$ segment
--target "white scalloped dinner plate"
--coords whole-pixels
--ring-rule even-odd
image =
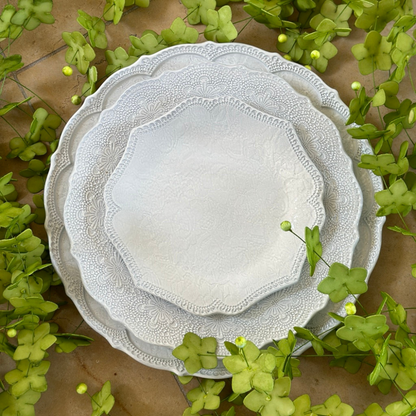
[[[349,267],[358,238],[358,226],[362,205],[362,193],[353,172],[351,159],[344,152],[338,131],[330,119],[313,107],[309,100],[295,92],[286,81],[273,75],[251,70],[239,66],[208,63],[167,72],[158,77],[135,84],[126,91],[112,108],[103,111],[97,125],[87,133],[79,145],[64,211],[64,220],[71,242],[71,250],[79,265],[85,286],[90,295],[108,309],[110,316],[126,325],[136,337],[150,343],[172,347],[179,345],[185,333],[191,331],[203,336],[215,336],[220,343],[219,354],[227,352],[222,342],[233,340],[242,333],[257,345],[264,345],[272,340],[284,337],[293,326],[304,326],[315,313],[326,305],[328,297],[316,291],[317,284],[327,276],[327,267],[322,263],[318,264],[314,277],[309,276],[309,267],[304,263],[299,282],[272,294],[240,313],[228,316],[224,315],[198,316],[136,287],[133,277],[105,231],[104,224],[105,205],[104,200],[104,187],[123,156],[132,129],[165,114],[189,97],[214,98],[221,96],[231,96],[258,110],[287,121],[292,124],[307,155],[318,169],[324,180],[324,201],[326,220],[321,236],[327,262],[340,261]],[[304,225],[296,217],[292,227],[302,230]]]
[[[169,70],[177,70],[194,63],[217,62],[239,65],[255,70],[275,74],[287,80],[294,89],[311,100],[314,106],[333,121],[341,135],[345,150],[352,160],[356,177],[363,191],[363,210],[359,224],[360,238],[354,252],[352,267],[363,266],[371,273],[377,260],[381,245],[381,232],[385,219],[375,216],[377,206],[373,198],[373,193],[382,189],[381,180],[366,170],[356,168],[361,155],[371,153],[371,148],[366,141],[353,141],[346,132],[345,121],[348,117],[348,109],[340,99],[336,91],[328,87],[317,75],[301,66],[283,59],[278,54],[266,52],[252,46],[235,43],[224,45],[209,42],[203,44],[174,46],[149,57],[142,57],[135,64],[116,73],[108,79],[93,96],[87,98],[84,104],[69,122],[61,136],[59,148],[53,156],[45,190],[45,202],[47,210],[46,226],[49,234],[51,259],[65,286],[67,292],[88,324],[107,339],[113,347],[120,349],[141,363],[155,368],[173,371],[179,374],[184,374],[185,370],[182,362],[172,358],[170,348],[158,347],[134,337],[129,329],[109,316],[106,310],[86,292],[76,261],[70,253],[70,244],[63,220],[63,208],[67,195],[69,177],[72,172],[75,153],[82,138],[98,121],[101,111],[112,106],[126,88],[134,84],[158,75]],[[344,314],[344,304],[352,299],[346,299],[343,304],[330,304],[314,316],[307,326],[316,333],[321,333],[329,329],[335,322],[327,315],[328,311]],[[200,375],[207,377],[221,378],[229,374],[221,367],[213,370],[202,371]],[[155,308],[153,317],[159,312]]]
[[[266,296],[298,281],[305,261],[305,247],[301,241],[280,230],[280,223],[288,218],[302,230],[307,226],[316,225],[322,228],[325,219],[323,203],[323,180],[317,168],[306,154],[294,129],[290,123],[259,111],[231,97],[220,96],[212,99],[190,98],[165,115],[144,126],[133,129],[120,162],[105,186],[104,201],[107,208],[104,225],[107,235],[127,266],[135,286],[197,315],[210,315],[217,312],[231,315],[242,312]],[[94,221],[92,225],[102,227],[101,223]]]

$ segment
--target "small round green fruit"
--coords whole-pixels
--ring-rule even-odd
[[[86,384],[84,383],[79,383],[76,388],[77,393],[80,394],[84,394],[86,393],[88,388]]]
[[[280,224],[280,228],[284,231],[286,232],[291,230],[291,223],[288,221],[284,221]]]
[[[69,66],[65,66],[62,68],[62,72],[64,75],[69,77],[70,76],[73,74],[73,69]]]
[[[317,50],[313,50],[310,54],[311,59],[315,60],[320,58],[320,52]]]
[[[76,105],[80,105],[82,100],[81,101],[81,97],[77,95],[75,95],[71,97],[71,100],[72,104]]]
[[[14,338],[17,334],[17,332],[15,328],[10,328],[9,330],[8,328],[7,335],[10,338]]]
[[[278,42],[281,43],[285,43],[288,39],[287,35],[285,34],[280,34],[278,37]]]

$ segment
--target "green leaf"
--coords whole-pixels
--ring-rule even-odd
[[[324,404],[311,407],[311,411],[316,414],[321,415],[344,416],[352,416],[355,410],[350,406],[348,404],[342,403],[340,397],[337,395],[333,395],[326,400]]]
[[[25,140],[31,143],[37,142],[40,140],[43,142],[53,142],[56,138],[56,129],[60,126],[61,122],[61,118],[54,114],[49,114],[46,110],[42,108],[38,108],[33,115],[33,120],[30,127],[29,133],[25,135]]]
[[[380,373],[385,367],[387,363],[388,357],[388,351],[391,334],[384,340],[381,345],[379,344],[375,344],[374,349],[376,360],[376,364],[372,372],[368,375],[369,384],[374,386],[378,380]]]
[[[371,102],[371,98],[367,96],[365,88],[361,88],[360,92],[356,98],[352,99],[350,103],[349,108],[350,115],[346,123],[348,125],[354,122],[362,126],[365,122],[365,117],[369,110]]]
[[[352,47],[352,53],[359,62],[359,69],[361,74],[366,75],[373,73],[377,69],[386,71],[390,70],[392,64],[390,52],[392,47],[391,42],[388,42],[386,37],[382,36],[376,31],[372,31],[367,34],[364,44],[357,44]]]
[[[380,405],[376,403],[374,403],[369,406],[366,409],[362,414],[358,415],[359,416],[387,416],[387,413],[385,413]]]
[[[47,154],[47,147],[43,143],[39,143],[29,144],[23,139],[19,137],[16,137],[11,140],[9,144],[11,151],[7,156],[8,159],[16,158],[18,155],[21,160],[28,161],[32,160],[36,156],[41,156]]]
[[[373,5],[371,7],[363,9],[362,14],[358,18],[355,23],[356,27],[363,29],[367,31],[373,30],[374,31],[381,32],[386,26],[389,22],[395,20],[399,13],[398,7],[400,3],[398,0],[372,0]]]
[[[92,47],[97,47],[101,49],[107,48],[108,41],[105,32],[105,24],[99,17],[95,17],[91,16],[87,13],[81,10],[78,10],[78,16],[77,20],[79,24],[87,30],[90,41]]]
[[[405,129],[411,129],[415,126],[416,122],[412,120],[409,120],[409,116],[411,111],[416,111],[416,103],[412,103],[411,99],[406,99],[401,102],[399,107],[397,111],[386,114],[383,118],[386,124],[397,122],[401,124]]]
[[[291,29],[296,29],[300,24],[284,19],[289,16],[293,14],[293,6],[287,3],[286,4],[277,0],[244,0],[248,4],[244,6],[244,10],[258,22],[263,24],[270,29],[284,28]]]
[[[17,195],[16,190],[13,184],[9,184],[12,179],[13,173],[11,172],[7,174],[0,178],[0,198],[5,202],[9,201],[13,201]]]
[[[409,231],[397,226],[393,226],[395,227],[387,227],[389,230],[400,233],[403,235],[408,236],[412,236],[416,237],[416,233],[411,233],[413,232]]]
[[[334,33],[338,36],[347,36],[350,32],[348,21],[352,13],[352,9],[350,7],[343,5],[337,5],[331,0],[326,0],[321,7],[318,14],[311,19],[310,24],[313,29],[317,29],[322,22],[326,19],[333,22],[335,28],[344,29],[348,29],[348,31],[335,31]]]
[[[272,391],[273,387],[273,380],[272,373],[276,365],[276,358],[270,353],[266,352],[262,352],[251,342],[247,340],[245,347],[240,349],[240,354],[226,357],[222,360],[224,365],[233,376],[232,381],[232,388],[235,393],[244,393],[254,388],[261,391]]]
[[[125,3],[125,7],[126,7],[130,6],[135,5],[139,7],[145,8],[149,6],[150,2],[150,0],[126,0]]]
[[[401,325],[406,325],[407,319],[407,313],[404,307],[396,302],[389,294],[385,292],[381,292],[381,294],[386,301],[386,302],[388,309],[389,316],[393,324],[403,326]],[[410,332],[410,329],[409,331],[407,327],[408,332]]]
[[[195,334],[191,333],[186,333],[182,344],[174,349],[172,353],[174,357],[184,361],[185,367],[190,374],[194,374],[202,368],[209,369],[215,368],[217,365],[217,358],[216,354],[217,342],[215,338],[211,337],[201,338]]]
[[[380,131],[372,124],[367,123],[359,127],[347,129],[347,132],[355,139],[365,139],[369,140],[378,138],[380,137],[384,134],[388,132],[388,130],[382,130]]]
[[[400,33],[404,33],[406,32],[413,27],[416,23],[416,15],[412,14],[405,15],[401,17],[396,21],[392,27],[388,36],[388,41],[393,42],[395,42],[397,37]]]
[[[27,360],[23,360],[17,363],[17,368],[5,374],[5,379],[10,386],[10,393],[18,398],[30,390],[37,392],[43,392],[47,390],[47,384],[45,376],[49,369],[50,365],[50,361],[42,361],[39,363],[34,364]]]
[[[395,341],[391,341],[388,350],[388,357],[387,362],[383,367],[379,375],[380,379],[389,380],[394,380],[399,387],[404,390],[408,390],[412,388],[416,381],[416,350],[413,348],[402,348],[402,343]]]
[[[98,79],[98,74],[97,69],[95,66],[91,66],[88,70],[88,80],[83,86],[82,91],[82,95],[87,96],[91,95],[92,94],[96,91],[96,83]]]
[[[337,349],[333,347],[329,344],[319,338],[315,335],[309,330],[301,327],[293,327],[296,332],[296,336],[299,338],[307,340],[311,342],[314,349],[318,356],[320,356],[324,355],[324,349],[325,349],[334,353],[336,353]]]
[[[375,345],[375,340],[385,334],[389,329],[388,325],[386,325],[386,316],[379,314],[369,316],[366,318],[355,315],[350,315],[345,318],[344,324],[345,325],[338,329],[336,333],[339,338],[344,340],[351,341],[360,351],[368,351]]]
[[[397,66],[394,76],[395,80],[400,82],[405,75],[405,69],[409,62],[410,58],[416,55],[416,43],[414,39],[406,33],[399,33],[396,40],[395,44],[395,48],[392,50],[391,57],[393,61]]]
[[[0,42],[6,39],[17,39],[22,33],[24,29],[19,26],[11,23],[11,20],[16,12],[16,10],[14,6],[10,4],[6,4],[4,7],[0,16]]]
[[[119,22],[123,14],[123,10],[125,6],[125,0],[106,0],[106,4],[104,8],[103,16],[105,20],[109,21],[113,21],[113,22],[116,26]]]
[[[114,50],[116,51],[106,50],[105,54],[108,65],[106,68],[106,75],[111,74],[122,68],[128,67],[139,59],[135,56],[131,56],[121,47],[119,47]]]
[[[7,228],[11,225],[12,221],[22,213],[22,208],[18,207],[16,207],[10,203],[6,202],[7,203],[2,203],[0,206],[0,227]]]
[[[392,416],[406,416],[411,414],[416,408],[416,391],[409,391],[404,397],[402,401],[395,402],[390,404],[385,408],[387,415]]]
[[[279,342],[274,341],[274,343],[277,348],[271,347],[267,348],[267,352],[273,354],[276,359],[276,367],[273,374],[276,378],[280,378],[285,376],[289,376],[292,380],[293,377],[299,377],[301,374],[300,370],[298,369],[300,362],[297,358],[292,358],[296,345],[296,339],[292,331],[289,331],[287,338],[277,341]]]
[[[50,334],[50,325],[47,323],[43,323],[33,331],[26,329],[20,331],[18,335],[18,346],[14,354],[14,360],[18,361],[27,359],[31,362],[39,362],[44,359],[47,349],[56,342],[56,337]]]
[[[5,353],[12,358],[13,358],[15,347],[7,341],[7,339],[6,335],[2,332],[0,332],[0,352],[4,352]],[[9,315],[14,311],[0,311],[2,312],[2,318],[5,318],[5,312]],[[1,401],[0,403],[0,410],[1,408]],[[5,319],[9,319],[9,317],[8,317]]]
[[[216,0],[181,0],[182,4],[187,8],[187,19],[189,24],[194,25],[201,23],[205,25],[209,25],[208,20],[207,12],[210,10],[215,10],[216,6]]]
[[[204,32],[205,38],[212,41],[223,42],[231,42],[237,37],[238,33],[236,29],[231,20],[232,18],[232,12],[230,6],[224,6],[217,11],[213,10],[207,10],[207,18],[208,24]]]
[[[180,44],[195,43],[197,40],[199,35],[197,30],[193,28],[187,27],[182,19],[178,17],[173,22],[169,29],[162,30],[161,35],[167,45],[171,46]]]
[[[322,252],[322,245],[319,239],[319,228],[320,227],[316,226],[312,229],[305,227],[305,238],[307,258],[308,262],[310,266],[310,276],[313,276],[315,269],[316,265],[321,258]]]
[[[393,173],[400,170],[397,164],[393,154],[387,153],[388,154],[375,155],[371,155],[365,154],[361,155],[361,162],[357,165],[361,168],[368,169],[372,170],[373,173],[378,176],[384,176],[389,173]]]
[[[142,33],[142,37],[138,38],[134,36],[130,36],[130,41],[132,45],[129,50],[129,55],[139,57],[143,55],[150,55],[164,49],[168,46],[162,37],[152,30],[148,30]]]
[[[308,414],[310,414],[311,404],[310,398],[308,394],[305,394],[300,396],[293,401],[293,403],[295,407],[295,411],[292,416],[304,416]]]
[[[384,105],[388,108],[393,109],[398,109],[400,106],[400,102],[398,98],[397,99],[397,94],[399,90],[399,84],[395,81],[388,81],[381,84],[380,83],[379,90],[384,90],[386,96]]]
[[[261,413],[262,415],[291,416],[295,411],[295,406],[291,399],[288,397],[290,392],[291,384],[290,378],[284,377],[276,380],[272,391],[269,393],[262,392],[254,390],[247,395],[244,400],[244,405],[249,409],[255,412]]]
[[[405,215],[412,209],[412,205],[416,203],[416,194],[413,192],[408,190],[407,186],[403,179],[400,179],[395,182],[386,190],[380,191],[375,194],[375,198],[376,202],[380,205],[380,207],[376,214],[378,216],[384,216],[388,215],[392,213],[401,213]]]
[[[1,79],[5,78],[8,74],[24,66],[24,65],[21,61],[22,57],[19,55],[12,55],[5,58],[3,55],[0,55],[0,79]]]
[[[194,377],[192,376],[178,376],[178,379],[181,384],[184,385],[188,384],[189,382],[193,380]]]
[[[219,408],[220,404],[220,399],[219,394],[223,389],[225,385],[225,381],[216,382],[213,380],[208,379],[204,379],[198,387],[189,391],[187,394],[188,401],[192,402],[191,410],[191,414],[198,412],[203,409],[211,410],[215,410]]]
[[[12,395],[7,391],[0,393],[0,411],[2,416],[35,416],[35,411],[34,406],[39,400],[42,393],[30,390],[18,398]]]
[[[344,265],[339,263],[333,263],[328,272],[328,276],[318,284],[318,289],[321,293],[328,294],[332,302],[337,303],[344,299],[351,294],[361,294],[367,291],[368,287],[365,281],[367,274],[367,270],[363,268],[354,268],[350,269]]]
[[[31,208],[29,205],[25,205],[21,207],[22,211],[19,215],[15,217],[9,226],[6,233],[5,237],[8,238],[12,235],[16,235],[19,234],[26,229],[29,224],[34,221],[36,216],[31,212]]]
[[[362,14],[365,9],[373,6],[373,2],[366,0],[343,0],[354,12],[355,16],[358,17]]]
[[[14,15],[11,20],[12,23],[19,26],[23,26],[27,30],[33,30],[38,27],[41,23],[48,24],[53,24],[55,20],[51,13],[53,6],[52,0],[18,0],[18,11]]]
[[[29,313],[33,313],[37,315],[45,317],[45,316],[58,309],[58,305],[52,302],[45,301],[41,295],[36,295],[32,296],[29,296],[25,298],[15,297],[11,298],[10,302],[15,308],[15,315],[23,315]]]
[[[109,414],[114,405],[115,401],[114,397],[111,393],[111,385],[110,381],[106,381],[101,390],[93,395],[91,399],[91,402],[93,410],[91,416],[100,416],[105,413],[105,414]]]
[[[92,343],[93,339],[89,337],[81,335],[75,334],[54,334],[56,337],[56,348],[59,352],[70,353],[74,351],[77,347],[86,346],[90,345]]]
[[[305,65],[313,65],[319,72],[324,73],[328,65],[328,61],[333,58],[337,54],[338,50],[332,43],[328,41],[321,46],[316,44],[315,41],[306,39],[307,34],[305,34],[297,39],[297,42],[299,46],[304,52],[299,62]],[[317,59],[312,59],[310,55],[313,50],[318,50],[321,56]]]
[[[32,99],[34,97],[29,97],[20,102],[8,103],[10,104],[5,105],[1,108],[0,109],[0,116],[2,116],[6,114],[13,109],[26,102]]]
[[[82,34],[76,31],[72,32],[63,32],[62,37],[68,47],[65,57],[66,62],[71,65],[75,65],[81,74],[86,74],[88,70],[90,63],[95,57],[95,53],[93,49],[87,42]]]

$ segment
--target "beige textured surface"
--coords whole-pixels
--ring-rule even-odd
[[[112,348],[102,337],[95,333],[84,322],[78,331],[95,339],[93,345],[87,348],[80,348],[70,355],[51,353],[50,358],[52,365],[48,374],[49,388],[36,407],[38,415],[82,416],[90,414],[90,405],[86,396],[77,396],[75,386],[83,380],[94,393],[104,381],[111,380],[117,403],[110,415],[117,416],[181,415],[187,403],[180,387],[170,373],[148,368],[136,362],[123,353]],[[56,19],[55,25],[45,25],[33,32],[27,32],[12,45],[12,52],[22,54],[25,65],[17,74],[18,81],[28,86],[56,109],[67,120],[76,110],[69,100],[72,95],[80,92],[85,78],[74,71],[73,77],[65,78],[60,71],[65,64],[61,31],[80,30],[76,20],[78,7],[94,15],[101,15],[104,0],[55,0],[53,13]],[[380,394],[376,387],[369,387],[366,378],[371,367],[365,367],[353,377],[341,369],[330,369],[327,358],[305,358],[300,366],[304,376],[292,382],[292,399],[305,392],[311,395],[313,404],[321,403],[331,394],[338,393],[344,401],[353,405],[358,413],[375,400],[382,405],[399,398],[398,393],[386,397]],[[381,257],[371,277],[369,292],[360,298],[365,307],[372,312],[380,300],[379,290],[385,290],[406,306],[414,306],[415,281],[410,274],[410,264],[415,262],[414,254],[414,243],[409,239],[393,233],[385,229]],[[118,46],[129,47],[128,35],[141,35],[145,29],[161,30],[168,27],[176,16],[184,17],[186,13],[179,0],[152,0],[149,9],[136,9],[123,18],[119,25],[107,25],[109,48],[113,50]],[[351,82],[359,80],[371,90],[371,76],[365,80],[359,75],[356,62],[350,51],[351,45],[360,41],[358,33],[354,33],[347,39],[338,39],[335,44],[339,49],[338,57],[331,61],[328,71],[322,77],[330,86],[338,90],[343,100],[348,103],[353,96],[350,86]],[[241,42],[257,46],[269,51],[275,51],[276,32],[252,21],[237,39]],[[72,331],[81,323],[81,318],[72,303],[60,288],[55,298],[69,302],[57,313],[57,320],[63,331]],[[10,127],[0,120],[1,175],[11,171],[17,172],[25,167],[25,163],[4,160],[7,153],[8,141],[15,135]],[[2,98],[11,101],[17,101],[23,98],[21,89],[11,82],[6,82]],[[8,115],[8,120],[18,127],[19,132],[24,133],[30,123],[27,118],[24,122],[19,111],[15,110]],[[245,18],[241,4],[232,4],[235,21]],[[103,53],[96,56],[101,78],[104,74]],[[1,354],[0,361],[2,369],[10,368],[10,361]],[[402,86],[400,95],[410,97],[410,87]],[[36,97],[30,103],[35,109],[41,104]],[[387,225],[399,224],[398,218],[388,219]],[[24,185],[20,182],[20,196],[25,197]],[[415,325],[414,314],[409,317],[410,325]],[[250,413],[242,408],[238,414],[245,415]],[[409,223],[413,223],[413,213],[409,215]],[[240,22],[237,28],[242,28],[246,22]],[[29,105],[25,105],[24,110],[31,111]],[[32,199],[26,195],[25,200]]]

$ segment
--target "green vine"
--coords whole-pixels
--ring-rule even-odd
[[[388,228],[416,240],[416,235],[405,221],[406,215],[416,209],[416,156],[414,128],[416,123],[416,102],[408,98],[401,101],[398,97],[401,82],[407,78],[415,95],[414,62],[416,51],[416,20],[411,0],[285,0],[245,0],[243,8],[248,17],[233,22],[233,0],[182,0],[185,12],[159,33],[149,29],[142,32],[140,37],[130,35],[128,51],[117,45],[110,50],[106,29],[109,23],[118,25],[126,11],[150,6],[149,0],[107,0],[100,16],[92,16],[82,10],[78,11],[77,23],[87,32],[63,32],[62,37],[67,47],[62,73],[70,78],[75,70],[86,79],[79,92],[70,99],[74,105],[81,105],[82,98],[94,93],[105,78],[140,58],[177,44],[195,43],[203,37],[214,42],[233,42],[253,20],[276,32],[276,48],[288,59],[323,73],[338,52],[336,44],[353,31],[365,30],[362,42],[353,46],[352,51],[362,76],[371,76],[373,87],[370,94],[357,80],[352,85],[355,95],[349,105],[348,131],[353,139],[370,141],[374,148],[374,155],[362,155],[359,167],[370,170],[384,181],[385,189],[374,194],[379,207],[378,216],[397,214],[404,225]],[[0,313],[0,351],[15,361],[15,369],[4,374],[0,396],[0,415],[33,415],[35,405],[47,387],[46,375],[51,364],[46,351],[54,345],[57,352],[71,353],[77,347],[90,345],[92,339],[76,333],[62,333],[54,322],[54,314],[59,307],[53,300],[52,287],[62,283],[48,261],[48,244],[33,234],[32,223],[42,224],[45,216],[42,193],[49,169],[50,157],[58,146],[60,129],[65,122],[48,103],[13,77],[13,73],[24,66],[21,55],[10,53],[11,47],[24,31],[42,30],[42,25],[54,23],[52,0],[18,0],[18,8],[8,3],[0,12],[0,98],[6,82],[17,83],[42,101],[47,109],[41,107],[29,114],[20,107],[34,97],[10,103],[2,99],[0,117],[17,135],[10,140],[8,159],[18,158],[28,164],[20,173],[33,197],[34,210],[28,205],[19,203],[12,172],[0,178],[0,302],[6,306]],[[368,416],[405,416],[416,410],[416,391],[412,389],[416,380],[416,331],[409,327],[406,309],[385,292],[381,292],[381,304],[371,315],[362,307],[362,316],[356,315],[356,306],[350,302],[346,307],[346,317],[330,314],[340,322],[330,334],[314,334],[303,328],[294,328],[297,337],[311,343],[317,356],[331,356],[331,366],[342,367],[353,374],[364,364],[369,364],[368,382],[385,394],[393,387],[401,392],[402,400],[388,405],[384,410],[374,402],[362,414]],[[233,416],[238,402],[260,415],[352,415],[353,409],[334,394],[324,404],[312,406],[309,395],[303,395],[292,401],[289,397],[292,378],[300,375],[300,356],[296,355],[296,339],[293,331],[264,352],[243,337],[225,345],[231,355],[222,359],[232,378],[232,394],[221,400],[224,383],[205,379],[187,395],[192,404],[183,415],[197,414],[203,409],[217,413],[220,403],[225,401],[233,404],[220,415]],[[317,288],[334,302],[363,293],[367,290],[365,270],[336,263],[328,266],[328,275]],[[174,355],[183,361],[189,373],[217,366],[216,340],[212,338],[200,339],[196,334],[186,334],[182,345],[175,349]],[[306,230],[304,241],[312,275],[317,261],[324,260],[318,228]],[[90,397],[94,416],[110,412],[114,402],[109,381],[99,392]],[[32,121],[26,133],[8,119],[8,112],[19,108],[24,116]],[[106,74],[100,78],[95,62],[100,49],[105,50]],[[378,115],[379,123],[367,122],[371,113]],[[400,144],[399,154],[393,154],[394,140]],[[387,315],[394,326],[394,332],[385,324]],[[386,76],[377,86],[375,73]],[[81,383],[76,390],[83,394],[87,387]],[[290,223],[286,222],[281,229],[292,232]],[[416,278],[416,264],[412,264],[412,274]]]

